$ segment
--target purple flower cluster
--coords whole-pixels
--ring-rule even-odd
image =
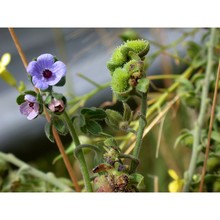
[[[55,85],[65,76],[66,72],[66,66],[63,62],[59,61],[55,61],[54,56],[50,54],[43,54],[38,57],[36,61],[32,61],[28,64],[27,71],[32,77],[32,82],[35,87],[41,90],[46,90],[49,86],[53,86]]]
[[[25,115],[25,117],[26,115],[28,120],[31,120],[35,118],[39,115],[39,111],[40,107],[38,102],[37,102],[35,97],[31,95],[25,95],[24,100],[26,101],[20,105],[20,110],[21,114]]]
[[[53,89],[47,90],[49,87],[56,86],[65,77],[66,71],[66,65],[62,62],[57,60],[53,55],[49,54],[42,54],[35,60],[30,62],[27,67],[27,71],[31,76],[31,80],[34,86],[40,90],[39,94],[39,100],[36,99],[37,94],[33,91],[25,92],[25,96],[23,93],[17,98],[17,102],[20,106],[20,112],[27,117],[28,120],[31,120],[37,117],[41,113],[43,105],[47,106],[50,111],[56,114],[61,114],[65,109],[65,103],[61,98],[60,100],[53,97]],[[43,103],[43,96],[50,95],[47,97],[51,97],[51,101],[48,103]]]

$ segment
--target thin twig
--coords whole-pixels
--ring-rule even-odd
[[[166,114],[161,120],[161,121],[158,134],[157,143],[156,149],[156,153],[155,157],[158,158],[159,152],[161,141],[162,134],[164,123],[166,116],[165,118]]]
[[[54,138],[61,154],[63,158],[65,165],[72,181],[75,188],[77,192],[80,192],[80,187],[79,187],[77,179],[73,171],[73,169],[69,160],[65,152],[64,147],[57,131],[54,126],[52,126],[52,130]],[[15,33],[13,28],[9,28],[9,31],[16,47],[17,49],[23,64],[26,69],[28,65],[28,63],[26,57],[24,53],[17,37]],[[46,110],[45,106],[44,108],[44,113],[46,118],[49,123],[50,121],[50,116]],[[39,92],[39,89],[35,88],[35,92]]]
[[[154,176],[154,192],[159,192],[159,180],[158,176]]]
[[[208,159],[210,146],[211,136],[213,124],[215,112],[215,109],[217,101],[218,89],[218,85],[220,77],[220,61],[219,61],[217,74],[215,88],[214,93],[212,106],[211,113],[209,128],[208,137],[208,141],[206,147],[205,158],[202,171],[201,180],[199,190],[201,193],[203,190],[204,180],[206,171],[207,161]]]

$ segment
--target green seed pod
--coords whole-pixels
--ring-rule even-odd
[[[114,72],[116,68],[122,67],[127,61],[128,57],[128,52],[132,50],[131,48],[126,47],[123,45],[120,46],[114,50],[114,51],[110,60],[110,61],[107,62],[107,68],[111,71],[111,75],[113,75],[113,71]]]
[[[117,68],[114,72],[112,78],[111,85],[112,89],[117,95],[124,96],[128,96],[132,88],[129,84],[130,75],[123,69],[121,68]]]
[[[119,46],[121,47],[116,48],[114,51],[111,59],[113,64],[117,66],[122,66],[127,60],[127,58],[124,53],[121,52],[123,51],[121,51],[123,47],[124,46]]]
[[[145,56],[148,52],[150,48],[150,45],[148,41],[144,40],[135,40],[131,41],[127,41],[125,45],[125,46],[129,47],[134,50],[135,53],[139,54],[140,58],[141,57]]]

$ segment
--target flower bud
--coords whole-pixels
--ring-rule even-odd
[[[57,113],[62,113],[65,109],[65,105],[63,101],[64,100],[58,100],[54,98],[48,106],[48,107],[52,112]]]

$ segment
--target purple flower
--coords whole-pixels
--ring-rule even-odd
[[[28,64],[27,71],[32,77],[32,81],[35,87],[44,90],[48,88],[50,86],[56,85],[61,79],[61,78],[65,76],[66,72],[66,66],[63,62],[54,60],[54,56],[50,54],[43,54],[38,57],[36,61],[32,61]]]
[[[52,112],[59,113],[63,112],[65,108],[65,105],[63,101],[62,100],[58,100],[54,98],[50,104],[49,103],[48,107]]]
[[[25,98],[25,102],[20,105],[20,110],[21,114],[25,115],[25,117],[26,115],[28,120],[31,120],[35,118],[39,115],[39,110],[40,108],[38,102],[37,102],[35,97],[31,95],[25,95],[24,100]]]

